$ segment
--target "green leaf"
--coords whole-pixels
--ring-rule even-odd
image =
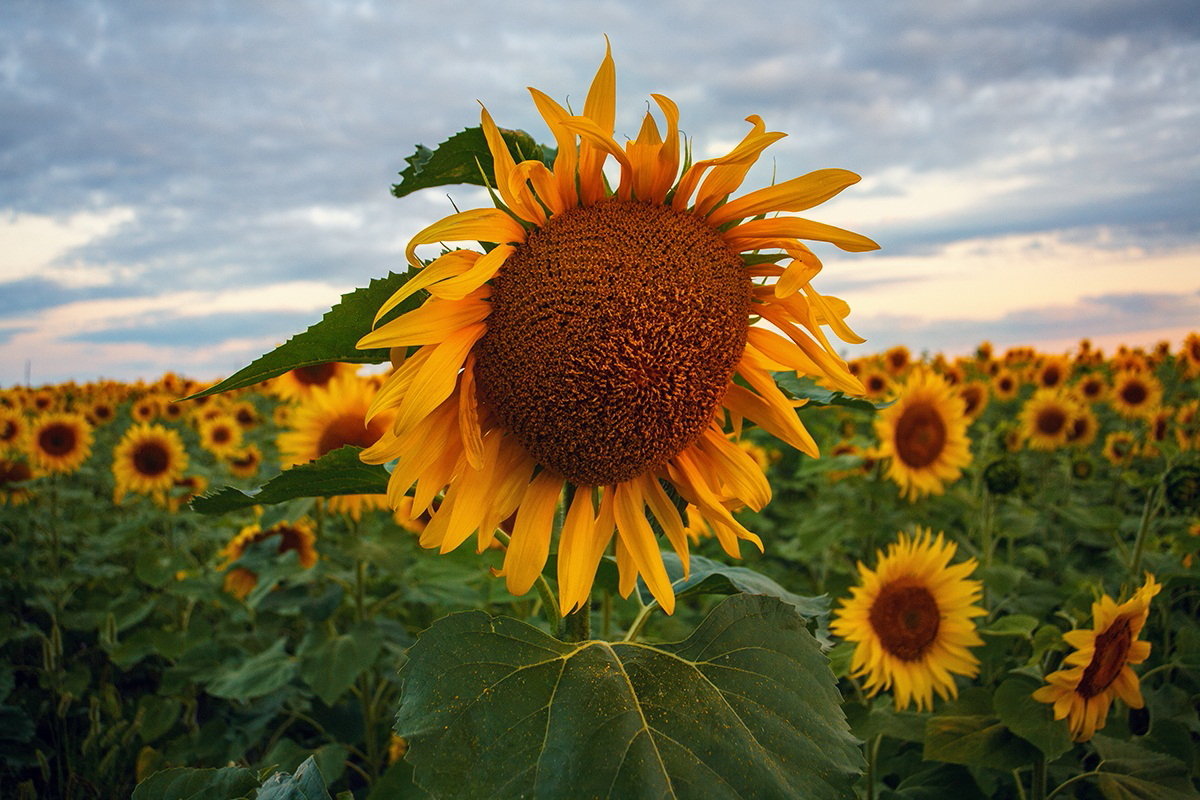
[[[1187,764],[1173,757],[1150,751],[1136,744],[1097,735],[1091,741],[1102,761],[1098,768],[1100,774],[1094,779],[1104,796],[1112,800],[1194,800],[1199,796],[1190,779]]]
[[[209,682],[206,688],[209,694],[226,699],[248,700],[268,694],[287,684],[297,672],[297,661],[286,652],[287,638],[280,638],[268,649],[247,659],[240,664],[224,671]]]
[[[1014,614],[1001,617],[979,631],[980,633],[995,636],[1011,636],[1025,638],[1030,638],[1039,623],[1038,619],[1029,615]]]
[[[836,405],[852,408],[872,414],[877,410],[890,406],[894,401],[876,402],[863,398],[849,396],[840,391],[830,390],[817,385],[813,379],[808,377],[802,378],[791,372],[776,372],[773,376],[778,386],[794,398],[803,398],[808,400],[807,406],[821,406]]]
[[[1031,695],[1041,684],[1037,681],[1024,677],[1009,677],[996,690],[993,700],[996,714],[1009,730],[1033,744],[1045,755],[1047,761],[1052,761],[1072,748],[1073,743],[1066,720],[1054,720],[1051,705],[1035,700]]]
[[[310,755],[291,776],[281,772],[273,774],[259,789],[256,800],[330,800],[328,787],[314,758]]]
[[[471,127],[455,134],[432,150],[422,145],[417,145],[414,154],[405,159],[408,165],[400,174],[401,182],[392,187],[393,196],[399,198],[425,188],[455,184],[495,185],[493,162],[482,127]],[[525,131],[501,129],[501,134],[515,160],[545,160],[548,148],[540,146]]]
[[[788,591],[768,576],[746,567],[726,565],[708,558],[692,555],[689,560],[690,574],[684,579],[682,561],[674,552],[663,552],[663,560],[677,598],[703,594],[732,595],[742,593],[773,596],[789,604],[804,618],[817,623],[816,636],[823,646],[832,646],[827,627],[830,610],[830,600],[828,596],[807,597]],[[644,604],[654,599],[640,580],[638,585]]]
[[[300,675],[326,705],[331,706],[347,691],[361,673],[372,666],[382,647],[382,638],[377,629],[363,625],[346,634],[334,636],[321,644],[305,655],[301,665]]]
[[[244,768],[227,767],[218,769],[173,768],[156,772],[137,785],[132,794],[131,800],[234,800],[242,797],[259,785],[257,777],[253,771]]]
[[[304,497],[324,497],[354,494],[382,494],[387,492],[388,472],[383,466],[363,464],[359,458],[362,448],[348,445],[328,453],[314,461],[285,470],[257,489],[248,491],[229,486],[194,499],[190,505],[193,510],[206,514],[218,514],[259,505],[269,505]]]
[[[902,741],[921,742],[924,737],[925,714],[911,711],[895,711],[891,697],[881,696],[876,698],[869,709],[857,703],[848,703],[845,710],[854,735],[863,740],[868,740],[877,735],[883,735]]]
[[[360,350],[356,348],[357,341],[371,330],[375,315],[384,302],[418,272],[411,269],[403,274],[389,273],[388,277],[372,280],[367,287],[357,289],[347,294],[314,325],[215,385],[183,399],[188,400],[257,384],[293,369],[335,362],[376,364],[388,361],[389,351],[385,348]],[[418,306],[423,301],[419,292],[408,298],[384,318],[381,323]]]
[[[924,759],[974,766],[984,766],[1004,770],[1011,770],[1031,764],[1040,755],[1034,746],[1014,734],[997,717],[981,715],[935,716],[926,721]]]
[[[564,643],[521,621],[474,612],[454,614],[437,621],[417,640],[402,671],[404,691],[395,729],[411,743],[408,755],[418,785],[438,797],[778,797],[853,798],[852,782],[862,769],[862,756],[846,725],[833,677],[815,641],[793,608],[776,598],[739,594],[723,601],[684,642],[654,646],[623,642]]]

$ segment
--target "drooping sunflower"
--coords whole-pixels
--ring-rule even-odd
[[[287,466],[306,463],[347,445],[369,448],[378,442],[392,422],[392,413],[384,412],[367,419],[368,411],[376,394],[375,386],[364,378],[349,373],[336,378],[328,386],[315,388],[294,409],[289,422],[290,429],[280,434],[277,441],[282,465]],[[330,498],[329,509],[334,512],[345,512],[358,520],[364,510],[380,509],[388,507],[386,495],[347,495]]]
[[[934,539],[930,529],[919,529],[912,538],[901,532],[897,542],[889,545],[887,554],[877,553],[877,566],[873,571],[859,561],[860,585],[851,589],[851,598],[841,600],[829,630],[856,645],[851,662],[851,676],[864,678],[864,689],[871,695],[891,689],[898,711],[914,703],[918,710],[932,709],[934,692],[944,699],[958,696],[954,675],[976,676],[979,662],[969,649],[982,644],[972,618],[987,614],[978,604],[983,593],[980,581],[968,579],[977,565],[974,559],[951,566],[957,544],[945,540],[941,532]]]
[[[926,369],[917,367],[897,392],[897,402],[880,412],[875,421],[876,432],[880,441],[880,455],[889,458],[887,476],[900,487],[902,495],[913,501],[924,495],[943,493],[945,484],[957,480],[961,475],[961,469],[971,463],[970,440],[966,433],[968,421],[964,413],[964,401],[942,377]]]
[[[165,503],[166,495],[187,467],[188,459],[186,450],[178,432],[158,424],[137,423],[128,429],[113,451],[112,471],[115,479],[114,501],[119,503],[128,491],[153,496],[161,503]]]
[[[1127,431],[1116,431],[1110,433],[1106,436],[1102,451],[1105,458],[1115,466],[1129,465],[1137,451],[1137,443],[1132,434]]]
[[[90,456],[93,437],[92,427],[83,415],[73,412],[52,412],[33,419],[27,441],[28,452],[35,467],[40,472],[65,474],[74,472]]]
[[[1055,389],[1038,389],[1024,404],[1020,417],[1022,434],[1031,448],[1039,450],[1053,450],[1065,445],[1072,430],[1072,423],[1079,409],[1067,394]]]
[[[490,180],[503,207],[459,212],[417,233],[407,248],[408,261],[420,268],[415,249],[428,243],[480,241],[496,244],[486,253],[459,248],[439,256],[381,307],[377,320],[419,289],[433,295],[421,307],[382,325],[359,341],[359,347],[420,348],[387,379],[370,413],[396,409],[395,425],[362,458],[371,464],[399,459],[388,486],[394,507],[415,483],[414,513],[421,514],[444,488],[446,497],[421,537],[421,545],[449,552],[477,531],[481,551],[492,539],[498,520],[517,514],[503,569],[510,592],[523,595],[541,572],[550,550],[554,515],[565,489],[568,510],[558,547],[558,579],[563,613],[585,604],[599,560],[613,538],[623,594],[642,576],[665,611],[674,609],[673,593],[645,510],[647,505],[686,564],[687,542],[680,514],[662,486],[664,480],[708,517],[727,553],[738,556],[738,540],[761,541],[732,517],[730,507],[762,508],[771,493],[762,473],[724,432],[745,417],[797,448],[816,456],[816,444],[771,376],[774,371],[800,372],[855,395],[863,390],[827,339],[825,327],[847,342],[862,342],[843,322],[848,306],[810,287],[822,264],[800,239],[827,241],[847,251],[875,250],[878,245],[861,235],[793,216],[762,218],[770,213],[803,211],[825,201],[860,178],[843,170],[823,170],[730,200],[763,150],[785,134],[768,131],[759,116],[748,117],[753,128],[729,155],[682,165],[677,106],[663,95],[652,95],[666,122],[665,136],[648,112],[635,141],[615,142],[615,66],[607,52],[578,117],[538,90],[529,91],[558,144],[554,165],[515,161],[486,108],[480,116],[495,168]],[[740,254],[780,250],[779,263],[748,263]],[[602,166],[611,157],[621,168],[615,192],[607,186]],[[751,317],[762,318],[782,334],[749,325]]]
[[[271,390],[283,400],[296,401],[307,397],[314,389],[327,387],[334,380],[342,376],[357,374],[358,365],[339,362],[328,362],[293,369],[273,379],[270,383]]]
[[[1144,707],[1139,681],[1129,665],[1144,663],[1151,651],[1151,643],[1137,640],[1148,618],[1150,601],[1162,587],[1147,573],[1145,582],[1127,602],[1118,605],[1108,594],[1092,605],[1093,626],[1091,630],[1077,629],[1064,634],[1063,639],[1077,650],[1064,659],[1065,668],[1046,676],[1047,684],[1032,693],[1035,700],[1053,704],[1054,719],[1067,719],[1074,741],[1089,741],[1096,731],[1104,727],[1113,698],[1118,697],[1130,707],[1136,709]]]
[[[243,567],[229,567],[244,555],[251,544],[278,536],[277,553],[282,554],[293,550],[297,552],[299,564],[306,569],[314,566],[317,560],[317,552],[315,546],[316,536],[312,525],[306,518],[292,522],[283,522],[264,530],[256,524],[245,527],[227,544],[220,554],[225,560],[218,569],[225,570],[224,589],[239,599],[245,598],[258,582],[257,573]]]
[[[1162,398],[1162,387],[1158,380],[1148,372],[1135,370],[1121,372],[1114,378],[1112,391],[1109,399],[1114,409],[1123,416],[1129,418],[1139,418],[1149,416],[1159,405]]]
[[[22,484],[36,477],[30,465],[26,460],[13,457],[0,456],[0,505],[21,505],[29,501],[33,496],[33,491]]]

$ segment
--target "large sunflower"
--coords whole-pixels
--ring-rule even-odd
[[[971,463],[970,439],[966,435],[968,420],[965,414],[965,402],[942,377],[927,369],[917,367],[899,391],[897,402],[880,412],[875,422],[877,434],[880,440],[880,455],[889,458],[888,477],[900,486],[902,495],[913,501],[926,494],[942,494],[945,484],[957,480],[961,475],[961,469]]]
[[[1055,719],[1067,718],[1074,741],[1087,741],[1104,726],[1113,697],[1120,697],[1130,708],[1142,708],[1144,704],[1138,680],[1129,665],[1143,663],[1151,652],[1151,644],[1137,639],[1148,617],[1151,599],[1161,591],[1161,586],[1147,573],[1146,581],[1127,602],[1119,605],[1106,594],[1092,606],[1093,628],[1072,630],[1062,637],[1076,650],[1064,659],[1065,668],[1046,676],[1047,685],[1032,693],[1035,700],[1053,704]]]
[[[34,420],[30,428],[27,443],[29,455],[36,469],[46,473],[72,473],[90,456],[93,437],[92,427],[83,415],[72,412],[54,412],[42,415]]]
[[[368,448],[378,442],[393,420],[390,411],[380,414],[367,421],[367,414],[376,390],[371,382],[351,372],[334,379],[328,386],[313,388],[294,410],[289,420],[290,430],[280,434],[277,441],[282,466],[307,463],[348,444]],[[385,495],[347,495],[331,498],[328,508],[334,512],[345,512],[355,519],[359,519],[363,511],[388,507]]]
[[[914,702],[918,710],[932,709],[934,691],[943,699],[958,695],[953,675],[976,676],[979,662],[968,648],[982,644],[972,619],[987,613],[978,604],[982,593],[980,581],[967,579],[977,565],[974,559],[950,567],[957,548],[940,533],[934,539],[930,530],[920,530],[911,538],[901,533],[897,542],[889,545],[887,554],[877,553],[878,563],[874,572],[859,562],[861,585],[851,589],[851,598],[841,600],[829,630],[856,645],[851,662],[851,676],[865,678],[864,687],[872,696],[880,690],[892,690],[898,711]]]
[[[809,285],[822,264],[799,239],[827,241],[852,252],[877,249],[863,236],[794,216],[763,218],[770,213],[803,211],[825,201],[860,178],[844,170],[823,170],[730,200],[763,150],[785,134],[769,131],[756,115],[745,138],[728,155],[681,166],[677,106],[663,95],[652,95],[666,122],[665,136],[648,112],[635,141],[615,142],[615,68],[607,52],[578,117],[538,90],[529,90],[558,145],[552,170],[536,160],[516,163],[486,108],[481,123],[493,159],[495,192],[503,207],[459,212],[417,233],[406,249],[409,262],[420,268],[419,245],[476,240],[494,244],[486,253],[457,248],[436,258],[381,307],[375,321],[420,289],[433,295],[421,307],[381,326],[358,342],[361,348],[419,348],[386,381],[371,410],[396,409],[394,427],[362,457],[370,464],[399,459],[388,486],[393,507],[416,484],[412,513],[420,515],[443,489],[446,497],[420,539],[423,546],[451,551],[477,531],[480,550],[490,544],[498,521],[517,514],[503,567],[509,590],[518,595],[528,591],[549,557],[555,511],[564,494],[568,508],[558,547],[558,579],[563,613],[586,604],[598,561],[614,537],[622,593],[630,592],[639,574],[666,611],[674,609],[674,597],[645,508],[650,510],[686,564],[687,542],[679,512],[663,482],[707,516],[727,554],[738,556],[740,539],[762,542],[733,518],[730,508],[764,506],[771,492],[761,471],[724,431],[746,417],[800,450],[817,456],[816,444],[797,419],[794,402],[775,385],[772,371],[798,372],[855,395],[864,391],[827,339],[825,327],[847,342],[862,342],[843,322],[849,307]],[[615,192],[609,189],[602,167],[609,157],[621,167]],[[779,250],[779,265],[740,254]],[[783,333],[749,325],[756,316]]]
[[[176,431],[157,424],[138,423],[131,426],[114,449],[112,469],[116,484],[113,502],[119,502],[129,491],[153,496],[161,503],[165,503],[166,494],[172,489],[187,467],[188,457],[182,440]]]

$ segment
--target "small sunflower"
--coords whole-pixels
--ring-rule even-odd
[[[249,430],[257,426],[261,421],[258,412],[250,401],[241,401],[232,407],[231,412],[238,424],[245,430]]]
[[[86,408],[85,415],[89,422],[95,427],[99,427],[113,421],[116,417],[116,409],[115,405],[111,400],[100,398],[92,401]]]
[[[326,387],[316,388],[292,411],[290,429],[280,434],[277,441],[282,465],[287,466],[306,463],[347,445],[369,448],[375,444],[390,426],[393,414],[386,412],[368,418],[368,412],[376,395],[375,387],[368,381],[356,375],[348,374],[337,378]],[[387,495],[347,495],[330,498],[329,509],[334,512],[345,512],[358,520],[364,510],[380,509],[388,507]]]
[[[1097,436],[1099,429],[1099,424],[1095,414],[1090,407],[1077,405],[1070,423],[1066,439],[1067,443],[1078,448],[1084,448],[1090,446]]]
[[[552,168],[533,160],[516,163],[486,108],[480,117],[495,171],[488,178],[502,207],[459,212],[417,233],[407,248],[408,261],[422,270],[380,308],[376,321],[420,289],[432,295],[418,308],[379,326],[358,343],[363,348],[419,348],[388,377],[371,410],[395,409],[395,425],[361,457],[370,464],[398,460],[388,487],[393,506],[415,485],[414,513],[423,513],[441,491],[446,495],[419,542],[447,553],[475,534],[480,551],[490,544],[498,521],[516,515],[503,569],[509,591],[522,596],[540,575],[551,550],[553,521],[561,499],[568,509],[556,553],[562,613],[587,604],[598,562],[613,541],[621,592],[628,595],[640,575],[665,611],[672,612],[675,600],[646,507],[686,564],[688,540],[664,482],[707,517],[726,553],[737,558],[741,539],[761,548],[761,540],[733,517],[730,508],[762,508],[771,493],[763,474],[725,432],[743,418],[814,456],[817,448],[772,374],[783,371],[813,376],[829,387],[860,395],[862,388],[830,343],[825,330],[850,343],[862,342],[844,322],[849,307],[810,286],[822,263],[800,239],[823,241],[854,253],[878,248],[862,235],[780,212],[806,211],[860,180],[847,170],[822,170],[731,199],[762,152],[782,136],[751,115],[751,130],[728,156],[685,163],[677,107],[668,97],[652,95],[666,123],[665,134],[648,112],[634,141],[615,141],[615,64],[607,52],[577,116],[537,89],[530,92],[558,145]],[[488,251],[452,249],[425,266],[416,255],[417,247],[445,242],[494,242]],[[619,163],[620,175],[611,189],[602,168],[609,157]],[[776,252],[779,263],[748,263],[742,254]],[[749,324],[754,317],[771,324],[772,330]]]
[[[236,476],[243,478],[249,478],[257,475],[262,461],[262,454],[257,445],[251,444],[233,453],[226,458],[231,472]]]
[[[966,435],[967,420],[964,414],[964,401],[944,379],[929,370],[917,368],[899,390],[897,401],[879,413],[875,423],[882,456],[889,457],[888,477],[900,486],[902,495],[913,501],[927,494],[943,494],[944,485],[961,477],[961,469],[971,463],[970,439]]]
[[[114,449],[112,469],[116,484],[114,502],[119,502],[128,491],[153,496],[163,502],[167,493],[187,467],[188,457],[181,438],[176,431],[157,424],[138,423],[130,427]]]
[[[987,614],[978,604],[983,593],[980,581],[968,579],[977,565],[974,559],[951,566],[957,547],[940,533],[933,539],[931,530],[919,529],[913,538],[901,533],[897,542],[889,545],[887,554],[877,553],[877,566],[873,571],[859,561],[860,585],[851,589],[851,598],[841,600],[829,630],[856,645],[851,662],[851,676],[864,678],[864,688],[871,696],[882,690],[892,690],[897,711],[915,703],[918,710],[932,709],[934,692],[944,699],[958,696],[954,675],[973,677],[978,673],[978,660],[968,649],[982,644],[972,618]]]
[[[958,393],[964,403],[964,414],[970,422],[979,418],[988,405],[989,393],[987,384],[981,381],[969,381],[958,387]]]
[[[1132,434],[1126,431],[1117,431],[1107,434],[1103,447],[1103,456],[1111,463],[1116,466],[1129,465],[1137,451],[1137,443]]]
[[[240,449],[242,441],[242,430],[233,417],[225,413],[220,413],[200,421],[198,430],[201,444],[204,448],[219,458],[225,458],[231,456]]]
[[[242,567],[228,567],[244,555],[251,544],[278,536],[277,553],[282,554],[289,551],[297,551],[299,564],[306,569],[314,566],[318,558],[315,546],[316,536],[311,523],[303,519],[290,523],[279,523],[264,531],[256,524],[245,527],[227,544],[220,554],[226,561],[218,569],[227,570],[224,581],[225,590],[239,599],[245,598],[257,583],[258,575],[252,571]]]
[[[1162,388],[1157,379],[1147,372],[1141,371],[1123,371],[1114,378],[1110,401],[1115,410],[1124,417],[1131,418],[1146,417],[1158,407],[1162,398]]]
[[[29,501],[33,496],[32,490],[22,484],[36,477],[27,461],[20,459],[0,456],[0,505],[20,505]]]
[[[158,416],[160,412],[160,398],[153,396],[144,396],[134,402],[130,408],[130,415],[135,422],[144,423],[150,422]]]
[[[1151,643],[1137,640],[1148,618],[1150,602],[1162,587],[1147,573],[1146,581],[1127,602],[1119,605],[1106,594],[1092,606],[1093,626],[1091,630],[1077,629],[1064,634],[1063,639],[1076,650],[1063,660],[1068,667],[1046,676],[1047,685],[1033,692],[1033,699],[1052,704],[1055,719],[1067,718],[1074,741],[1089,741],[1096,731],[1104,727],[1112,699],[1117,696],[1133,709],[1145,707],[1138,680],[1130,665],[1143,663],[1151,652]]]
[[[28,436],[27,445],[35,469],[48,473],[72,473],[90,456],[93,436],[92,428],[83,415],[72,412],[52,412],[38,417],[32,422]]]
[[[313,390],[328,387],[336,378],[357,374],[358,365],[339,362],[327,362],[294,369],[284,373],[271,381],[270,388],[280,398],[291,401],[301,400],[309,396]]]
[[[887,350],[883,356],[883,363],[886,370],[891,376],[896,377],[900,376],[904,373],[911,363],[911,356],[908,348],[902,345],[897,345]]]
[[[15,409],[0,406],[0,454],[8,452],[15,452],[22,449],[24,437],[27,426],[23,413]]]
[[[200,475],[187,475],[175,480],[167,496],[167,506],[170,511],[177,512],[205,491],[208,487],[208,482],[206,478]]]
[[[994,375],[992,381],[992,389],[993,393],[998,399],[1005,400],[1009,400],[1015,398],[1019,392],[1020,382],[1016,375],[1009,369],[1003,368]]]
[[[1099,373],[1092,373],[1083,377],[1074,385],[1073,390],[1080,401],[1089,404],[1094,404],[1106,399],[1108,392],[1108,385],[1104,377]]]
[[[1200,332],[1192,332],[1185,337],[1181,350],[1178,357],[1180,363],[1184,368],[1186,375],[1190,377],[1200,376]]]
[[[1035,372],[1035,383],[1042,389],[1057,389],[1065,384],[1070,375],[1071,364],[1066,356],[1046,356]]]
[[[859,377],[865,390],[865,394],[868,398],[878,400],[886,398],[892,390],[893,383],[890,377],[886,372],[873,368],[863,372]]]
[[[1054,450],[1067,443],[1078,408],[1064,392],[1052,389],[1038,389],[1024,404],[1020,417],[1022,434],[1031,448],[1039,450]]]

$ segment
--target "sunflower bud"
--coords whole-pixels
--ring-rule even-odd
[[[1016,463],[1010,459],[1001,459],[991,463],[985,468],[983,476],[985,484],[991,493],[999,495],[1007,495],[1014,491],[1019,484],[1021,475]]]
[[[1200,509],[1200,467],[1189,464],[1183,464],[1173,467],[1168,473],[1165,480],[1165,497],[1170,507],[1180,512],[1186,512]]]

